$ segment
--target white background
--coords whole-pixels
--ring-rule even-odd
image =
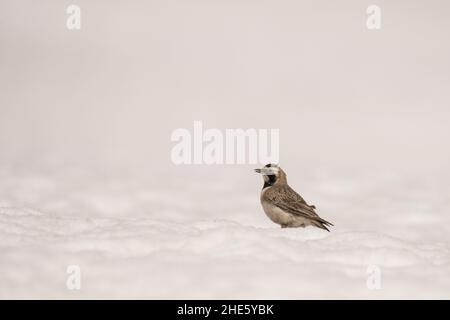
[[[382,11],[382,30],[375,31],[366,29],[368,1],[103,1],[0,1],[0,298],[450,298],[449,176],[450,56],[448,1],[376,1]],[[311,228],[282,230],[268,220],[258,202],[262,179],[252,171],[254,166],[175,166],[170,162],[171,132],[178,128],[192,129],[194,120],[201,120],[206,128],[280,128],[280,163],[288,175],[289,184],[317,208],[319,214],[336,225],[330,234]],[[82,272],[82,290],[66,290],[67,265],[80,265]],[[66,27],[68,4],[81,6],[82,30],[70,32]],[[381,290],[368,290],[366,268],[373,263],[382,270]]]

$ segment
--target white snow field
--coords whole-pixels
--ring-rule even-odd
[[[360,299],[401,298],[450,298],[450,265],[449,192],[448,175],[420,176],[374,172],[291,172],[287,168],[289,183],[311,203],[317,206],[319,214],[336,225],[330,233],[315,228],[297,229],[282,229],[270,222],[259,205],[259,193],[262,182],[249,166],[175,167],[170,170],[135,174],[123,171],[94,171],[72,168],[66,165],[36,168],[16,166],[2,166],[0,175],[0,298],[61,298],[66,299],[89,298],[170,298],[305,299],[326,298]],[[81,269],[81,290],[69,290],[66,286],[68,265],[78,265]],[[381,286],[377,290],[367,286],[369,266],[378,266],[381,272]]]

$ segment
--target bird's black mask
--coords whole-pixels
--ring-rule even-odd
[[[268,180],[264,179],[264,184],[262,189],[264,189],[273,185],[276,181],[276,176],[274,175],[267,175]]]

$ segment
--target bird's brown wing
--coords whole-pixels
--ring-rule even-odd
[[[294,190],[288,185],[287,185],[282,189],[285,189],[283,193],[287,195],[288,196],[290,200],[303,204],[304,204],[310,208],[313,209],[316,209],[317,208],[313,205],[308,205],[306,201]],[[315,214],[314,210],[313,211],[314,215]]]
[[[300,216],[317,222],[321,224],[332,225],[332,224],[325,220],[319,217],[314,210],[314,208],[306,203],[301,196],[296,193],[293,189],[288,186],[283,186],[285,187],[279,189],[275,194],[275,192],[267,194],[266,197],[271,200],[273,204],[283,210],[292,214]]]

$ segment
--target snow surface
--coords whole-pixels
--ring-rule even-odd
[[[147,174],[136,174],[124,171],[90,170],[65,165],[36,168],[28,166],[2,166],[0,170],[0,298],[200,298],[276,299],[353,298],[369,299],[390,298],[450,298],[449,191],[448,176],[438,175],[422,176],[382,173],[364,173],[296,172],[288,175],[289,183],[310,202],[318,207],[319,214],[336,225],[330,233],[315,228],[297,229],[282,229],[268,221],[259,204],[259,192],[263,182],[246,166],[197,168],[185,166]],[[81,290],[67,290],[68,265],[79,265],[82,273]],[[377,265],[381,271],[381,289],[372,291],[367,286],[367,267]]]

